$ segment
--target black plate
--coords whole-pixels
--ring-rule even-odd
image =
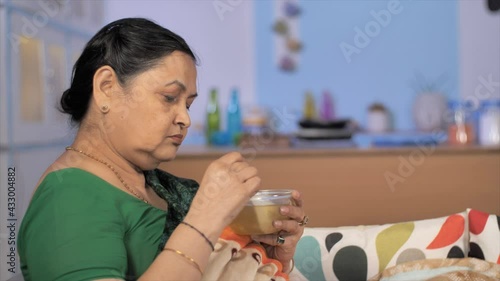
[[[298,125],[302,128],[307,128],[328,129],[345,129],[349,125],[351,120],[349,119],[341,119],[337,120],[330,121],[312,120],[300,120]]]

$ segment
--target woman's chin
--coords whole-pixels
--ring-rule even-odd
[[[155,153],[154,154],[155,158],[159,160],[161,162],[166,162],[175,159],[177,152],[178,149],[180,145],[175,145],[169,144],[171,145],[165,145],[157,149]]]

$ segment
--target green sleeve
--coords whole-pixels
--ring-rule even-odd
[[[96,188],[92,182],[84,181],[72,184],[66,184],[54,181],[50,186],[46,186],[41,190],[37,191],[23,223],[19,237],[19,248],[23,273],[27,275],[25,280],[92,280],[100,278],[118,278],[125,279],[127,267],[127,254],[124,242],[124,222],[119,210],[108,197],[108,194],[101,192],[91,192]]]

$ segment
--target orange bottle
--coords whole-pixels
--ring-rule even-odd
[[[469,145],[475,143],[475,132],[472,120],[473,112],[470,106],[462,102],[454,101],[449,104],[450,113],[450,117],[448,128],[448,140],[449,144],[454,145]]]

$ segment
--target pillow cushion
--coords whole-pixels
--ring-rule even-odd
[[[409,280],[427,280],[431,281],[456,280],[492,281],[496,280],[500,280],[500,265],[482,260],[473,258],[464,258],[460,259],[429,259],[409,262],[401,264],[388,268],[378,275],[368,281],[386,281]]]
[[[411,261],[433,258],[463,258],[468,251],[468,231],[464,231],[466,224],[466,212],[439,218],[393,224],[365,226],[328,228],[305,228],[303,236],[297,246],[295,257],[295,268],[291,275],[291,280],[365,280],[392,266]]]
[[[500,217],[493,214],[490,214],[472,209],[467,209],[467,213],[469,222],[470,248],[469,253],[469,257],[472,257],[500,264]]]

